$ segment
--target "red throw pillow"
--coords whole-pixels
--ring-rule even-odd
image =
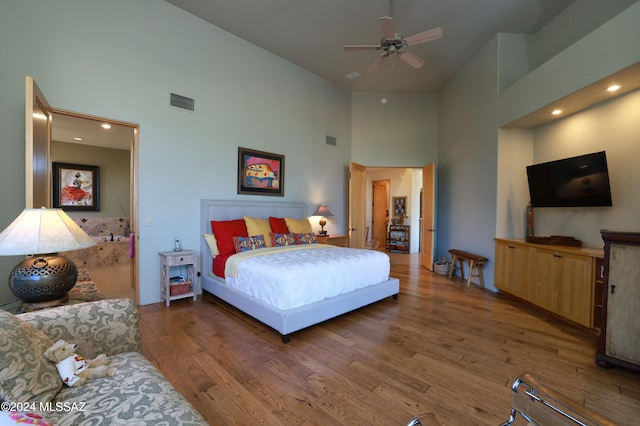
[[[290,232],[289,231],[288,227],[284,218],[281,218],[269,217],[269,222],[271,227],[271,231],[275,233],[282,234],[287,234]]]
[[[214,233],[217,242],[220,255],[224,256],[230,254],[235,254],[235,248],[233,240],[233,236],[248,237],[248,234],[244,219],[236,219],[238,220],[218,221],[211,221],[212,232]]]

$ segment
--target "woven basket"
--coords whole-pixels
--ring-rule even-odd
[[[450,264],[434,264],[434,270],[437,274],[444,275],[448,275],[450,266]]]
[[[189,292],[190,288],[190,282],[186,282],[182,283],[171,283],[169,287],[170,287],[170,295],[173,296],[184,294]]]

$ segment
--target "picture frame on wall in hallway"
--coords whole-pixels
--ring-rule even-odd
[[[61,208],[66,211],[99,211],[99,191],[100,187],[99,170],[99,166],[84,165],[76,164],[53,162],[53,208]]]
[[[282,155],[238,147],[238,185],[237,194],[261,195],[284,196],[284,167],[285,155]]]

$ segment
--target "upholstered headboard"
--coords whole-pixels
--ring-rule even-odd
[[[264,201],[236,200],[217,200],[203,199],[201,202],[201,230],[200,234],[201,248],[201,262],[200,267],[203,274],[211,274],[212,256],[202,234],[211,233],[211,220],[225,220],[242,219],[245,215],[251,217],[267,219],[271,216],[274,217],[288,217],[296,219],[302,219],[307,217],[307,203],[278,202]]]

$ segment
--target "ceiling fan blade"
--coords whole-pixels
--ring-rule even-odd
[[[343,50],[377,50],[381,49],[381,46],[377,45],[345,45]]]
[[[405,42],[407,46],[410,46],[442,38],[443,36],[443,32],[442,28],[438,27],[410,36],[405,38]]]
[[[405,50],[399,54],[399,57],[407,63],[413,67],[417,69],[421,67],[425,64],[425,61],[417,56],[410,52]]]
[[[376,72],[379,67],[386,57],[388,57],[388,54],[384,54],[380,56],[379,56],[367,70],[367,74],[372,74]]]
[[[394,19],[391,17],[381,17],[380,19],[379,17],[381,27],[383,32],[384,38],[390,40],[394,40],[395,38]]]

